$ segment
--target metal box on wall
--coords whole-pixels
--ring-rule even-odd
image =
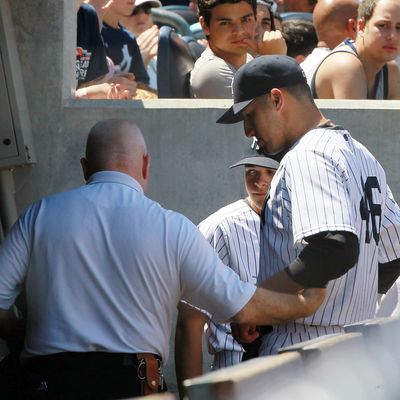
[[[0,3],[0,169],[4,169],[27,164],[35,162],[33,143],[29,114],[24,88],[21,70],[15,37],[14,28],[9,5],[7,0],[1,0]]]

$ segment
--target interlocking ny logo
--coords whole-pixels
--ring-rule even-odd
[[[376,189],[381,193],[380,186],[377,177],[371,176],[366,179],[365,183],[361,182],[363,190],[363,196],[360,202],[360,212],[362,220],[366,221],[366,226],[365,243],[370,243],[373,236],[376,245],[378,245],[380,237],[379,233],[380,229],[382,212],[380,204],[373,203],[372,189]],[[370,223],[372,230],[372,236],[370,230]]]

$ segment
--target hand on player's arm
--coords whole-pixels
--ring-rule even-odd
[[[286,55],[287,51],[287,46],[285,41],[282,35],[281,31],[265,31],[262,38],[258,40],[249,40],[248,43],[249,47],[251,48],[253,52],[259,55],[271,55],[273,54]]]
[[[202,338],[205,323],[208,319],[207,315],[185,303],[180,302],[178,306],[178,316],[175,337],[175,366],[179,391],[181,398],[183,398],[184,392],[182,383],[185,379],[189,379],[201,375],[203,367],[202,350]]]
[[[297,296],[298,294],[303,295],[303,287],[291,279],[287,273],[283,270],[272,276],[263,282],[262,287],[273,292],[280,293],[292,294]],[[232,335],[239,343],[250,343],[257,339],[260,334],[255,324],[239,324],[231,323]],[[281,318],[276,318],[273,322],[272,318],[270,324],[279,324],[283,322]],[[308,296],[308,291],[305,295]],[[262,323],[258,323],[259,326]]]
[[[242,324],[232,323],[230,324],[231,328],[231,331],[232,335],[236,341],[242,344],[245,343],[251,343],[257,339],[260,335],[259,331],[257,329],[257,325],[253,324]]]
[[[250,300],[233,318],[233,322],[242,323],[264,325],[273,325],[308,316],[315,312],[322,303],[325,296],[326,290],[321,288],[312,288],[302,289],[294,293],[286,293],[268,289],[269,284],[265,280],[259,286]]]

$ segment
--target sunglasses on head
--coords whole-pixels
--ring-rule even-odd
[[[140,5],[135,7],[131,15],[133,16],[138,14],[141,12],[145,13],[147,15],[151,14],[151,10],[152,6],[149,4],[143,4],[145,5]]]

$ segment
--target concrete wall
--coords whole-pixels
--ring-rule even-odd
[[[16,29],[17,45],[20,58],[30,114],[38,161],[36,165],[15,170],[16,199],[19,211],[35,200],[45,195],[67,189],[82,183],[79,164],[87,132],[96,121],[106,118],[129,118],[135,120],[144,132],[152,158],[151,182],[148,195],[166,207],[180,211],[196,222],[222,205],[244,194],[240,170],[230,170],[226,167],[239,158],[245,141],[241,125],[221,126],[213,123],[228,105],[229,101],[212,101],[156,100],[143,102],[73,101],[71,95],[74,84],[75,26],[75,0],[35,0],[28,2],[21,0],[9,0]],[[334,102],[320,101],[320,105],[328,117],[349,128],[358,139],[369,147],[386,168],[388,178],[396,197],[400,200],[400,150],[399,129],[400,123],[399,102],[376,102],[370,101],[348,102]]]
[[[240,170],[232,171],[226,167],[240,157],[244,140],[241,124],[230,126],[218,125],[214,122],[228,105],[228,101],[161,100],[128,102],[90,101],[72,101],[71,94],[74,83],[75,20],[75,0],[34,0],[30,2],[14,0],[10,3],[15,24],[17,41],[36,146],[38,163],[28,171],[24,169],[16,172],[17,200],[20,209],[41,196],[72,187],[82,182],[78,161],[83,152],[85,137],[91,126],[100,119],[113,117],[130,118],[136,121],[144,132],[152,158],[152,171],[149,195],[165,206],[179,210],[196,222],[215,209],[243,193]],[[319,101],[327,116],[350,129],[353,135],[369,147],[386,168],[393,191],[400,199],[400,176],[397,172],[400,166],[399,114],[400,102],[350,101]]]

